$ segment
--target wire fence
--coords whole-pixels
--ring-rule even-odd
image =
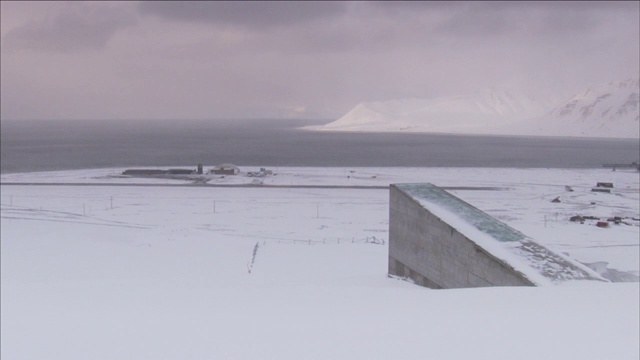
[[[97,210],[110,210],[132,206],[139,208],[148,207],[153,208],[159,206],[183,207],[203,210],[214,213],[225,213],[244,212],[266,208],[300,206],[308,207],[316,219],[325,215],[326,211],[347,206],[361,206],[365,207],[380,206],[387,206],[386,201],[376,201],[356,199],[336,202],[331,199],[299,199],[295,202],[290,199],[279,200],[273,199],[226,199],[159,196],[147,197],[142,196],[104,195],[82,196],[56,195],[29,195],[25,194],[13,195],[4,195],[0,196],[0,205],[37,208],[48,208],[54,210],[68,211],[91,206]]]
[[[357,238],[354,237],[350,239],[334,238],[319,240],[303,240],[293,239],[263,240],[262,242],[262,246],[269,244],[305,245],[310,246],[314,245],[333,244],[364,244],[385,245],[386,243],[385,239],[372,236],[366,236],[368,237],[355,239]],[[253,270],[258,252],[261,242],[257,241],[253,249],[251,259],[247,264],[248,273],[251,274]]]
[[[310,239],[306,240],[298,239],[279,239],[275,240],[263,241],[264,244],[269,243],[287,244],[294,245],[311,245],[334,244],[362,244],[385,245],[387,241],[383,238],[381,238],[374,236],[367,236],[363,238],[342,238],[338,237],[330,238],[324,238],[321,240],[316,240]]]

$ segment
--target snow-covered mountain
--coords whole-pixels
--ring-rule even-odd
[[[554,135],[604,137],[619,138],[640,138],[640,79],[628,79],[589,88],[574,96],[553,109],[550,113],[542,117],[529,120],[513,127],[509,132],[525,133],[533,135]]]
[[[638,79],[629,79],[589,88],[555,107],[535,101],[515,92],[502,89],[485,89],[473,95],[427,99],[411,99],[361,103],[338,120],[322,126],[310,127],[311,130],[338,131],[395,132],[419,132],[479,134],[561,136],[604,137],[617,138],[640,138],[640,117],[639,112],[640,88]]]
[[[411,99],[361,103],[338,120],[315,129],[320,130],[345,131],[399,131],[422,132],[454,132],[463,133],[473,129],[480,131],[488,127],[513,123],[524,119],[542,115],[546,109],[543,105],[513,91],[492,88],[483,90],[475,94],[465,96],[445,97],[429,99]]]

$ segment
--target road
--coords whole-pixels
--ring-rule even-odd
[[[276,185],[254,184],[217,184],[195,183],[178,184],[136,183],[80,183],[58,182],[1,182],[0,186],[92,186],[97,187],[101,186],[142,187],[199,187],[222,188],[260,188],[319,189],[347,189],[370,190],[388,190],[389,186],[345,185]],[[500,187],[479,187],[467,186],[451,187],[443,186],[442,189],[447,190],[487,190],[492,191],[505,190],[508,188]]]

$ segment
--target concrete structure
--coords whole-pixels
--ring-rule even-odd
[[[592,270],[579,263],[545,248],[516,230],[431,184],[395,184],[390,187],[389,256],[389,275],[409,279],[419,285],[434,288],[458,288],[492,286],[532,286],[550,284],[568,280],[596,280],[607,281]]]
[[[212,174],[221,175],[235,175],[239,174],[240,170],[236,165],[232,164],[223,164],[216,166],[210,170],[211,175]]]

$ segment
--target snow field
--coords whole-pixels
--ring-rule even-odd
[[[1,354],[3,359],[205,359],[470,359],[572,359],[637,359],[640,354],[639,283],[577,283],[535,288],[495,288],[434,291],[387,277],[388,190],[338,189],[138,187],[2,186],[1,199]],[[579,212],[586,215],[639,217],[638,173],[597,169],[567,170],[529,169],[339,169],[284,168],[264,182],[333,184],[409,182],[429,181],[441,186],[496,186],[504,191],[455,190],[451,192],[557,251],[565,251],[582,261],[607,261],[613,269],[638,273],[638,225],[612,225],[607,229],[567,221],[567,216]],[[614,194],[590,192],[596,181],[614,182]],[[72,179],[82,172],[63,172],[58,177]],[[92,170],[92,177],[111,170]],[[31,179],[46,180],[46,176],[32,174]],[[572,185],[574,192],[565,192],[564,186]],[[560,195],[562,203],[549,202]]]

